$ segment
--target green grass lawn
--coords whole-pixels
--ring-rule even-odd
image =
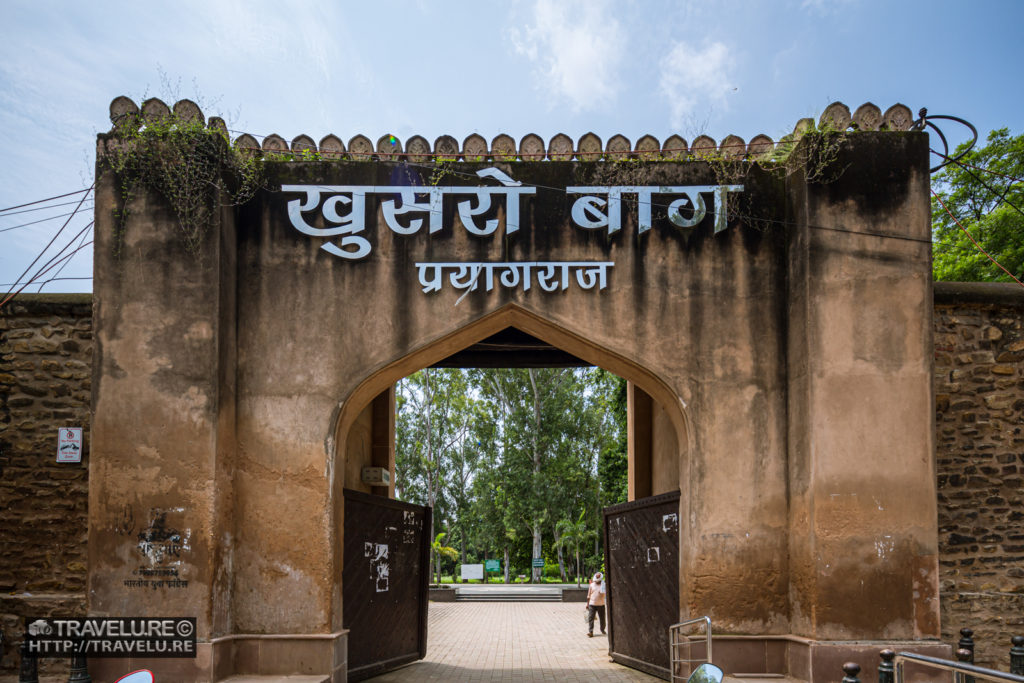
[[[540,579],[539,583],[556,584],[563,583],[559,577],[553,577],[545,576]],[[491,584],[503,584],[505,580],[500,576],[487,577],[486,583]],[[514,575],[510,577],[510,584],[530,583],[528,575],[522,581],[517,577],[520,575]],[[454,576],[450,575],[442,575],[441,584],[453,584],[457,583]],[[474,579],[463,582],[469,584],[482,584],[484,581]],[[566,582],[575,584],[577,580],[573,577],[569,577]],[[589,579],[588,577],[580,580],[581,585],[586,585]]]

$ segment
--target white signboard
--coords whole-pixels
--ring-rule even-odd
[[[464,580],[475,579],[482,580],[484,576],[484,564],[463,564],[461,567],[461,578]]]
[[[80,463],[81,459],[83,442],[82,432],[82,428],[74,427],[70,428],[60,428],[58,431],[57,462],[62,463]]]

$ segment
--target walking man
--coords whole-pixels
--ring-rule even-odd
[[[594,575],[589,585],[587,601],[587,611],[588,637],[593,637],[595,614],[599,617],[600,629],[603,635],[606,631],[606,625],[605,604],[606,590],[603,580],[603,574],[597,571]]]

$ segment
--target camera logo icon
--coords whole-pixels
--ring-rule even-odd
[[[53,631],[53,627],[46,621],[42,619],[37,619],[37,620],[28,625],[28,633],[32,636],[41,636],[52,635]]]

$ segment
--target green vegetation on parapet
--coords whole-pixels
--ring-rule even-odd
[[[143,192],[154,192],[165,199],[176,217],[185,246],[193,254],[197,254],[206,230],[217,223],[219,212],[226,206],[241,204],[251,199],[264,183],[263,165],[258,157],[249,151],[233,148],[223,131],[207,128],[200,120],[185,120],[173,114],[162,118],[141,120],[136,117],[128,117],[117,126],[104,154],[99,161],[99,171],[110,170],[116,175],[119,196],[114,216],[117,233],[116,245],[120,250],[133,199]]]

